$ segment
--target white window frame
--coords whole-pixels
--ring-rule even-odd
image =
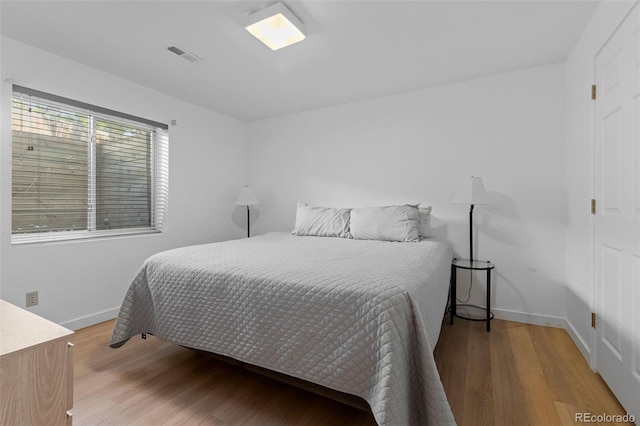
[[[13,93],[33,96],[59,105],[63,108],[67,107],[71,110],[80,110],[84,113],[90,115],[90,121],[94,122],[95,118],[128,122],[150,128],[152,137],[150,154],[151,166],[151,199],[150,223],[149,227],[96,230],[95,208],[92,202],[95,198],[96,179],[95,174],[95,137],[91,135],[89,143],[89,168],[87,177],[88,181],[87,230],[67,231],[51,231],[24,233],[13,233],[12,225],[11,245],[70,241],[78,240],[111,237],[163,233],[167,232],[168,194],[169,185],[168,136],[168,125],[92,105],[24,87],[13,85]],[[11,211],[13,223],[13,208]]]

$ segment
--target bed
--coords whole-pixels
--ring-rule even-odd
[[[110,344],[115,349],[135,335],[148,333],[183,346],[214,353],[361,398],[367,401],[378,425],[446,425],[455,423],[433,357],[447,303],[452,249],[448,243],[432,239],[408,243],[270,233],[252,238],[174,249],[147,258],[128,289],[115,324]]]

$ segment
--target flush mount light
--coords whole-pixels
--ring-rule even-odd
[[[305,39],[305,29],[302,23],[284,4],[279,2],[258,11],[248,16],[246,30],[274,51],[301,41]]]

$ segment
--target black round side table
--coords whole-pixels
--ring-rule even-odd
[[[490,322],[493,317],[490,308],[491,286],[491,270],[496,267],[490,261],[458,259],[454,258],[451,265],[451,275],[450,296],[451,300],[450,319],[450,324],[453,324],[455,316],[456,317],[467,320],[480,321],[486,321],[486,325],[487,331],[490,331]],[[486,281],[486,308],[478,307],[486,311],[486,318],[478,319],[458,315],[456,310],[457,306],[456,294],[457,288],[457,281],[456,277],[458,269],[473,270],[485,270],[487,274]]]

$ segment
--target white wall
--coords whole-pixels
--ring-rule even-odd
[[[491,207],[477,206],[474,212],[476,231],[476,257],[489,259],[496,264],[494,299],[496,317],[561,324],[565,314],[565,232],[567,224],[566,153],[564,146],[564,64],[554,64],[455,84],[378,98],[250,123],[247,132],[249,163],[249,179],[261,201],[254,231],[290,230],[294,225],[296,200],[303,200],[316,205],[333,206],[379,205],[419,201],[434,206],[432,223],[435,235],[450,239],[458,256],[468,257],[468,207],[450,204],[460,181],[465,176],[482,176],[493,203]],[[483,304],[485,279],[479,275],[473,289],[472,302]],[[459,282],[464,284],[458,294],[465,294],[466,274],[460,274]]]
[[[8,70],[13,80],[1,82],[0,120],[2,124],[0,158],[0,297],[19,306],[25,306],[25,292],[39,290],[39,305],[28,309],[53,321],[75,328],[114,317],[132,278],[145,258],[161,250],[184,245],[238,238],[244,235],[243,211],[239,211],[234,204],[239,190],[246,178],[245,125],[238,121],[177,99],[9,39],[2,38],[1,70]],[[55,244],[11,246],[10,139],[11,87],[12,83],[165,123],[177,119],[177,126],[170,127],[169,157],[170,175],[168,233],[164,234]]]
[[[246,124],[6,38],[1,38],[0,72],[9,71],[13,80],[1,82],[0,217],[0,297],[23,307],[25,291],[40,290],[40,305],[31,310],[56,322],[78,327],[115,314],[129,281],[145,257],[166,248],[244,236],[244,210],[233,207],[239,186],[252,183],[261,201],[252,217],[254,233],[292,229],[297,199],[320,205],[358,206],[421,201],[434,206],[433,234],[451,240],[459,256],[468,256],[467,207],[450,204],[462,176],[482,175],[494,205],[475,207],[476,255],[497,263],[494,297],[497,316],[538,322],[567,316],[573,338],[587,355],[591,330],[589,323],[593,294],[591,217],[587,208],[592,192],[592,107],[588,89],[593,80],[593,57],[633,2],[603,2],[565,64],[557,64],[439,87],[363,101]],[[169,234],[71,243],[11,247],[10,242],[10,144],[10,90],[13,83],[164,122],[176,119],[179,125],[170,128],[170,208]],[[484,279],[477,275],[471,302],[482,303]],[[462,294],[469,279],[461,275]],[[206,194],[200,201],[193,194]]]
[[[567,151],[566,176],[569,191],[567,195],[568,211],[566,264],[567,262],[567,298],[566,315],[572,337],[585,357],[589,359],[593,336],[590,321],[594,303],[593,258],[593,219],[590,213],[590,200],[593,195],[593,161],[594,157],[593,126],[594,107],[590,95],[590,87],[595,82],[594,67],[594,57],[630,9],[634,2],[630,1],[601,2],[584,32],[573,49],[566,63],[566,147]]]

